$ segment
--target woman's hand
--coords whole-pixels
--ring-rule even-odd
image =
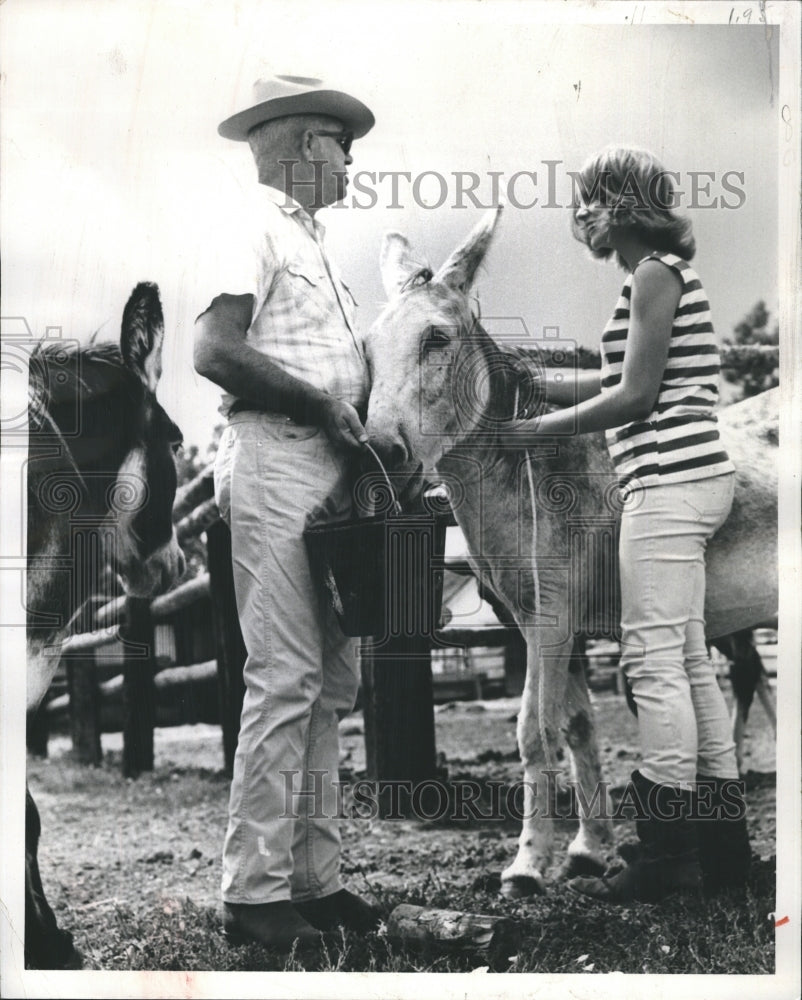
[[[504,442],[514,446],[523,446],[535,443],[536,438],[546,436],[558,436],[571,435],[577,433],[577,418],[576,413],[578,407],[568,406],[530,419],[515,421],[503,430]]]
[[[631,315],[620,381],[598,395],[591,396],[576,404],[546,413],[534,419],[517,422],[505,430],[505,440],[514,446],[522,447],[544,436],[561,436],[601,431],[622,426],[634,421],[647,419],[653,410],[665,371],[674,319],[681,292],[679,280],[673,271],[656,260],[646,260],[637,270],[632,282]],[[595,384],[592,375],[582,386],[589,389]]]

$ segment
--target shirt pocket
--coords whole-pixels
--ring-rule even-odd
[[[328,277],[321,267],[306,261],[292,261],[287,266],[285,279],[296,310],[302,316],[322,320],[331,313],[333,292]]]

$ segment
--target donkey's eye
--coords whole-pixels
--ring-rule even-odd
[[[447,347],[451,341],[449,335],[439,327],[431,326],[426,329],[423,344],[425,350]]]

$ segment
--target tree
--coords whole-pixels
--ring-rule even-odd
[[[749,313],[734,327],[734,340],[725,339],[724,343],[776,345],[779,343],[779,326],[776,321],[769,330],[769,322],[770,314],[766,307],[764,300],[759,300]]]
[[[735,386],[737,390],[731,401],[756,395],[779,384],[779,326],[776,321],[772,322],[764,300],[760,300],[734,328],[733,338],[724,338],[725,349],[722,353],[722,374],[725,380]]]
[[[207,463],[200,458],[200,451],[197,445],[192,444],[188,446],[181,445],[175,457],[178,488],[190,482],[199,475]]]

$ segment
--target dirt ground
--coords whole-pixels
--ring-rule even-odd
[[[135,780],[123,780],[120,771],[121,736],[113,733],[103,736],[104,762],[100,768],[79,767],[71,759],[69,737],[51,737],[49,759],[29,759],[29,783],[41,813],[43,832],[39,854],[43,883],[61,925],[71,930],[89,968],[125,969],[137,944],[103,932],[121,913],[146,915],[158,906],[166,915],[178,912],[188,899],[199,908],[219,907],[220,855],[227,814],[228,781],[224,773],[220,730],[215,726],[198,725],[156,730],[155,770]],[[460,823],[360,818],[343,821],[345,881],[359,892],[368,891],[389,905],[395,891],[429,887],[491,890],[515,852],[518,827],[512,820]],[[514,736],[518,699],[451,703],[436,707],[437,749],[451,779],[497,780],[512,784],[522,778]],[[774,742],[759,704],[752,710],[745,749],[751,838],[754,852],[766,860],[775,854],[776,804]],[[637,762],[637,725],[621,696],[607,692],[594,696],[605,777],[615,785],[623,785]],[[363,775],[365,766],[362,718],[356,713],[341,723],[342,751],[341,778],[354,781]],[[557,822],[557,859],[573,834],[574,824],[569,820]],[[616,836],[621,840],[633,838],[632,824],[616,824]]]

